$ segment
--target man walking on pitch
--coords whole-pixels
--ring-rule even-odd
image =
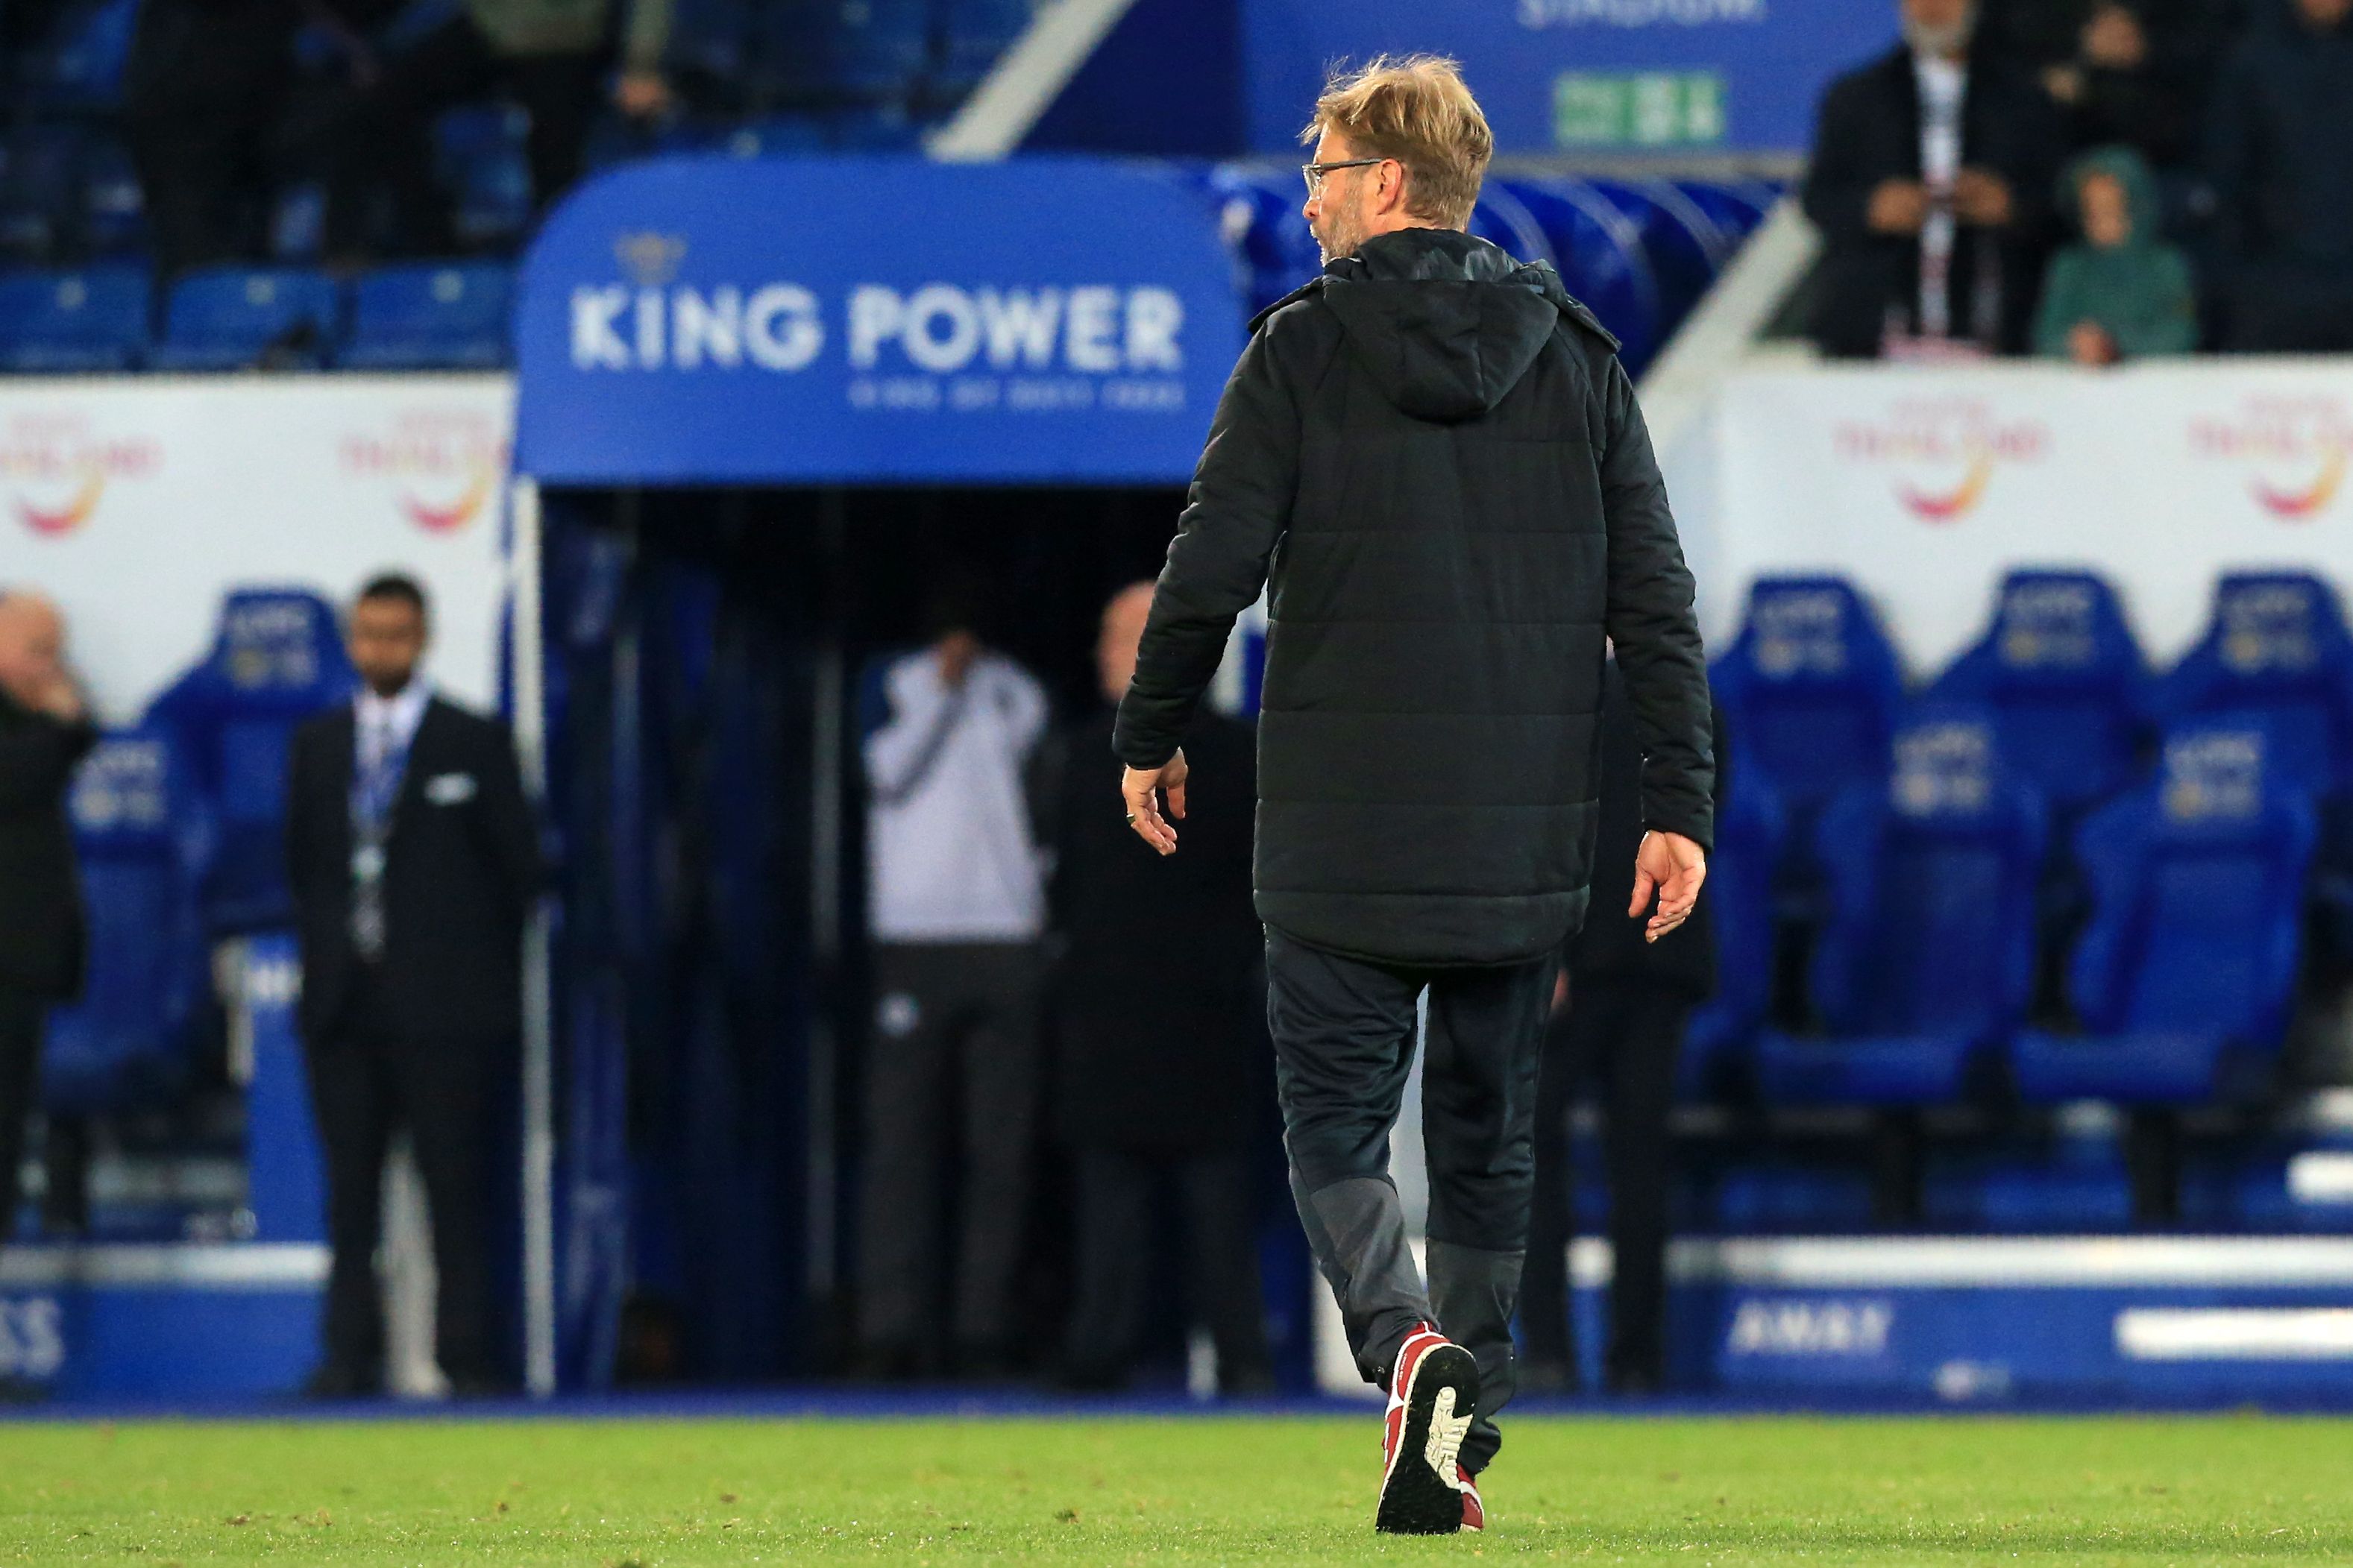
[[[1271,1019],[1294,1198],[1366,1379],[1389,1391],[1377,1528],[1434,1533],[1484,1524],[1475,1480],[1501,1443],[1493,1418],[1514,1389],[1510,1330],[1532,1202],[1532,1118],[1556,952],[1584,917],[1596,813],[1593,760],[1606,637],[1615,644],[1643,758],[1643,824],[1633,896],[1653,942],[1692,911],[1712,831],[1710,707],[1692,587],[1644,425],[1610,336],[1544,264],[1525,266],[1464,232],[1493,145],[1486,121],[1451,62],[1420,57],[1373,64],[1333,84],[1316,104],[1305,213],[1327,260],[1324,273],[1262,314],[1222,397],[1155,601],[1114,737],[1131,823],[1163,854],[1177,849],[1187,769],[1179,743],[1239,613],[1269,588],[1270,626],[1262,704],[1255,900],[1266,931]],[[1416,1269],[1386,1156],[1427,997],[1423,1121],[1430,1182],[1427,1292]]]

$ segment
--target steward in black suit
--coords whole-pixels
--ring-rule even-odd
[[[395,1129],[406,1127],[429,1203],[438,1277],[437,1345],[440,1365],[458,1392],[480,1392],[501,1384],[492,1342],[488,1221],[496,1112],[512,1072],[520,1020],[522,925],[540,878],[537,831],[505,728],[437,697],[424,701],[381,830],[378,891],[366,890],[366,817],[357,709],[346,705],[309,721],[293,739],[288,795],[288,858],[304,970],[301,1018],[328,1168],[329,1235],[333,1255],[325,1321],[327,1362],[313,1387],[332,1395],[375,1392],[383,1383],[383,1328],[373,1260],[378,1239],[382,1166]],[[416,656],[388,670],[365,645],[404,613],[412,616],[414,648],[423,648],[422,596],[371,584],[353,611],[353,658],[380,702],[408,691]]]
[[[80,990],[86,934],[65,799],[74,767],[98,738],[60,662],[61,624],[46,602],[21,593],[0,599],[0,1244],[11,1235],[19,1195],[18,1180],[26,1123],[36,1096],[45,1012]]]

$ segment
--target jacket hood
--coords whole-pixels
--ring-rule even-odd
[[[2093,174],[2105,174],[2116,179],[2124,189],[2133,233],[2123,248],[2140,248],[2159,241],[2160,207],[2156,181],[2148,164],[2139,153],[2127,146],[2111,146],[2089,152],[2071,162],[2063,172],[2057,195],[2061,209],[2081,230],[2080,192],[2083,182]]]
[[[1403,413],[1426,420],[1451,422],[1475,417],[1493,407],[1525,374],[1567,310],[1599,329],[1570,299],[1548,263],[1520,264],[1495,245],[1458,231],[1415,228],[1374,237],[1354,255],[1330,262],[1320,282],[1324,299],[1338,317],[1350,347],[1385,396]]]

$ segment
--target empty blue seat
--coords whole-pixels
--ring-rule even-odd
[[[2274,770],[2274,742],[2261,721],[2189,723],[2168,734],[2158,778],[2094,814],[2077,836],[2076,857],[2091,882],[2094,912],[2068,967],[2068,995],[2082,1035],[2026,1030],[2013,1043],[2011,1057],[2018,1090],[2029,1101],[2098,1099],[2148,1104],[2191,1104],[2254,1089],[2285,1029],[2301,960],[2301,889],[2312,858],[2315,815],[2304,794]]]
[[[494,367],[506,363],[513,283],[511,268],[499,262],[423,263],[380,268],[362,276],[354,285],[351,337],[337,357],[340,366],[357,369],[408,369],[432,367]]]
[[[144,269],[112,266],[83,271],[24,273],[0,278],[0,368],[17,373],[58,374],[119,371],[136,366],[148,345],[151,283]]]
[[[1773,983],[1776,916],[1771,885],[1785,831],[1784,814],[1769,781],[1742,763],[1734,741],[1735,755],[1724,763],[1727,786],[1716,819],[1715,852],[1709,857],[1705,889],[1717,955],[1715,994],[1690,1017],[1679,1062],[1679,1092],[1685,1098],[1704,1098],[1722,1090],[1741,1064],[1769,1008]]]
[[[2158,701],[2168,720],[2227,713],[2261,716],[2271,740],[2265,763],[2268,776],[2325,794],[2353,782],[2353,645],[2336,591],[2319,578],[2304,574],[2265,573],[2226,575],[2217,585],[2211,625],[2202,638],[2161,681]]]
[[[164,340],[151,352],[150,362],[155,368],[189,371],[235,370],[264,363],[286,367],[317,366],[336,334],[341,311],[338,285],[326,274],[301,269],[223,267],[192,270],[172,286],[166,309]]]
[[[1830,916],[1812,959],[1812,994],[1828,1037],[1765,1032],[1757,1047],[1758,1088],[1768,1100],[1799,1103],[1935,1104],[1959,1097],[1974,1062],[2022,1019],[2031,994],[2034,968],[2034,900],[2043,847],[2043,816],[2032,792],[2009,780],[1998,765],[1992,725],[1980,711],[1931,710],[1906,724],[1895,740],[1892,780],[1847,791],[1820,818],[1818,852],[1831,891]]]
[[[185,1079],[206,978],[206,948],[196,916],[195,884],[206,850],[205,824],[169,739],[158,731],[111,734],[83,761],[69,800],[90,934],[86,984],[79,1002],[52,1012],[46,1027],[43,1102],[54,1113],[80,1113],[150,1103]]]
[[[1992,715],[2004,763],[2014,776],[2035,786],[2056,812],[2070,815],[2124,788],[2135,775],[2150,722],[2151,689],[2147,670],[2112,588],[2096,575],[2081,572],[2022,571],[2010,573],[2000,585],[1992,624],[1982,639],[1964,653],[1931,688],[1936,698],[1983,705]]]
[[[1737,249],[1740,235],[1725,233],[1688,195],[1665,180],[1595,180],[1587,183],[1635,226],[1643,255],[1658,287],[1662,341],[1668,340],[1710,288]]]
[[[1219,205],[1219,231],[1235,260],[1239,286],[1253,313],[1316,276],[1323,266],[1318,247],[1302,212],[1305,194],[1296,173],[1261,165],[1230,163],[1213,166],[1204,175],[1209,197]]]
[[[348,698],[354,683],[333,610],[319,595],[301,588],[257,588],[233,592],[227,599],[209,655],[152,704],[147,721],[173,736],[216,823],[217,846],[198,896],[206,928],[216,932],[247,931],[285,923],[292,909],[284,880],[282,828],[288,751],[293,730],[305,719]]]
[[[1848,583],[1837,577],[1761,578],[1751,588],[1745,624],[1734,645],[1712,668],[1711,681],[1744,753],[1777,787],[1794,831],[1810,840],[1811,819],[1835,793],[1852,784],[1881,784],[1886,776],[1889,738],[1902,696],[1895,654],[1869,608]]]

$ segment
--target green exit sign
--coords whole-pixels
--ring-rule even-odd
[[[1584,148],[1680,148],[1722,144],[1726,132],[1723,78],[1714,70],[1698,72],[1565,73],[1556,79],[1553,96],[1555,138],[1557,146]]]

